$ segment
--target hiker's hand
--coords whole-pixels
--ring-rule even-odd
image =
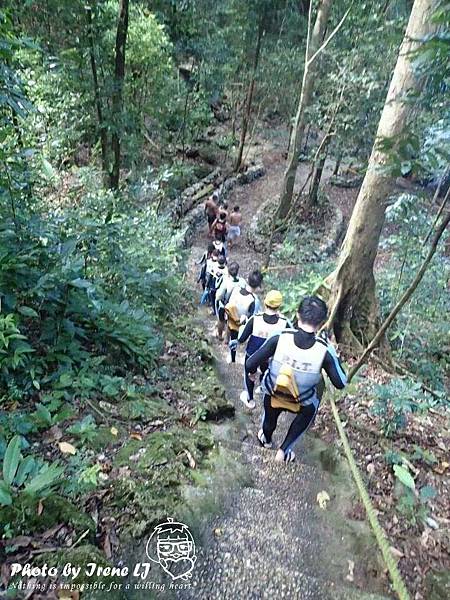
[[[255,371],[254,373],[248,372],[250,373],[247,373],[249,379],[253,382],[255,382],[257,377],[257,372]]]
[[[238,340],[236,339],[232,340],[230,340],[228,344],[229,348],[229,349],[233,351],[237,349],[238,344]]]

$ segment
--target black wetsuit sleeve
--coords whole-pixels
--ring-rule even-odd
[[[254,301],[250,304],[247,315],[248,314],[250,316],[254,315],[255,311],[255,301]]]
[[[206,263],[204,263],[200,271],[199,276],[197,282],[202,281],[206,282]]]
[[[253,324],[254,320],[252,316],[247,322],[244,328],[241,333],[238,337],[238,342],[241,343],[245,343],[251,335],[253,332]]]
[[[267,340],[255,353],[248,357],[245,363],[245,369],[247,373],[255,373],[259,366],[268,362],[270,358],[274,355],[278,341],[280,335],[274,335]]]
[[[322,366],[332,383],[335,388],[339,389],[343,389],[347,383],[347,377],[338,358],[334,349],[329,347],[325,356],[325,358]]]

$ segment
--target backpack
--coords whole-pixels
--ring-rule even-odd
[[[239,287],[234,289],[231,294],[228,302],[225,306],[225,311],[228,316],[228,325],[231,330],[238,331],[240,326],[241,317],[247,314],[251,304],[255,301],[255,296],[250,292],[247,294],[242,294],[241,292],[243,288]]]

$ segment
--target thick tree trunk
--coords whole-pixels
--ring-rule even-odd
[[[450,222],[450,212],[444,216],[440,225],[434,234],[430,248],[427,254],[411,284],[403,294],[381,326],[372,340],[356,363],[352,368],[349,374],[349,382],[366,361],[372,352],[383,337],[385,333],[402,309],[405,304],[409,301],[418,286],[422,280],[425,273],[436,251],[439,242]]]
[[[310,64],[309,60],[315,54],[323,40],[327,25],[331,7],[332,0],[322,0],[319,7],[310,42],[305,53],[305,62],[302,86],[298,107],[294,122],[290,139],[288,158],[288,164],[284,175],[279,206],[277,210],[277,219],[284,219],[288,213],[292,200],[297,168],[298,167],[301,144],[305,128],[305,112],[311,101],[316,77],[317,67],[317,60]]]
[[[111,140],[111,146],[113,157],[113,162],[110,174],[110,185],[111,189],[117,190],[119,186],[120,160],[121,144],[122,114],[122,97],[123,85],[125,74],[125,55],[126,41],[128,29],[129,0],[120,0],[119,16],[117,28],[115,51],[115,73],[114,88],[112,96],[112,110],[113,128]]]
[[[103,173],[106,181],[108,171],[107,148],[107,133],[103,113],[102,106],[95,54],[95,48],[92,15],[92,11],[91,7],[87,7],[87,14],[89,47],[90,62],[94,87],[94,98],[98,121],[101,148],[102,166]]]
[[[257,71],[260,56],[263,31],[263,26],[264,18],[262,15],[259,22],[257,39],[253,64],[252,74],[246,97],[246,102],[242,121],[240,141],[236,160],[234,170],[237,173],[241,168],[243,154],[248,128],[250,117]]]
[[[415,0],[402,44],[379,123],[375,141],[364,180],[357,199],[343,244],[336,270],[327,278],[326,287],[330,292],[329,304],[332,308],[328,326],[333,325],[337,341],[355,345],[355,338],[361,343],[368,343],[376,333],[379,319],[379,312],[375,289],[375,282],[373,270],[381,232],[384,222],[388,197],[392,189],[392,177],[388,174],[389,154],[380,147],[380,141],[387,138],[394,141],[400,138],[405,131],[413,105],[410,101],[411,94],[417,89],[417,82],[410,62],[411,52],[418,48],[420,41],[429,31],[430,15],[434,4],[434,0]]]

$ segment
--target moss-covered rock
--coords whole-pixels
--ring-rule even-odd
[[[431,571],[426,575],[425,584],[427,591],[427,600],[444,600],[450,598],[450,572],[448,571]]]
[[[92,518],[81,509],[68,500],[56,494],[52,494],[41,501],[44,510],[38,512],[36,509],[37,505],[37,500],[25,497],[20,498],[12,505],[0,509],[0,523],[5,524],[10,523],[13,527],[13,531],[18,535],[25,535],[31,533],[40,533],[49,529],[59,523],[66,523],[75,529],[76,533],[80,534],[88,530],[94,535],[96,527]]]
[[[132,439],[127,442],[116,455],[114,465],[118,468],[128,467],[126,474],[114,481],[111,505],[120,509],[120,515],[122,530],[128,536],[139,536],[150,530],[152,526],[168,516],[176,515],[178,505],[182,502],[181,485],[192,482],[194,470],[204,461],[208,451],[213,445],[213,440],[207,426],[200,424],[194,429],[180,426],[176,426],[166,431],[155,431],[141,440]]]
[[[164,399],[157,397],[141,397],[123,401],[119,408],[119,415],[123,418],[129,420],[138,420],[145,423],[158,418],[165,417],[174,412],[172,410]]]
[[[93,535],[96,530],[96,525],[92,518],[79,507],[76,506],[71,502],[61,496],[53,495],[43,501],[44,508],[43,515],[48,521],[48,527],[58,523],[68,523],[73,527],[77,533],[83,533],[88,529]]]

